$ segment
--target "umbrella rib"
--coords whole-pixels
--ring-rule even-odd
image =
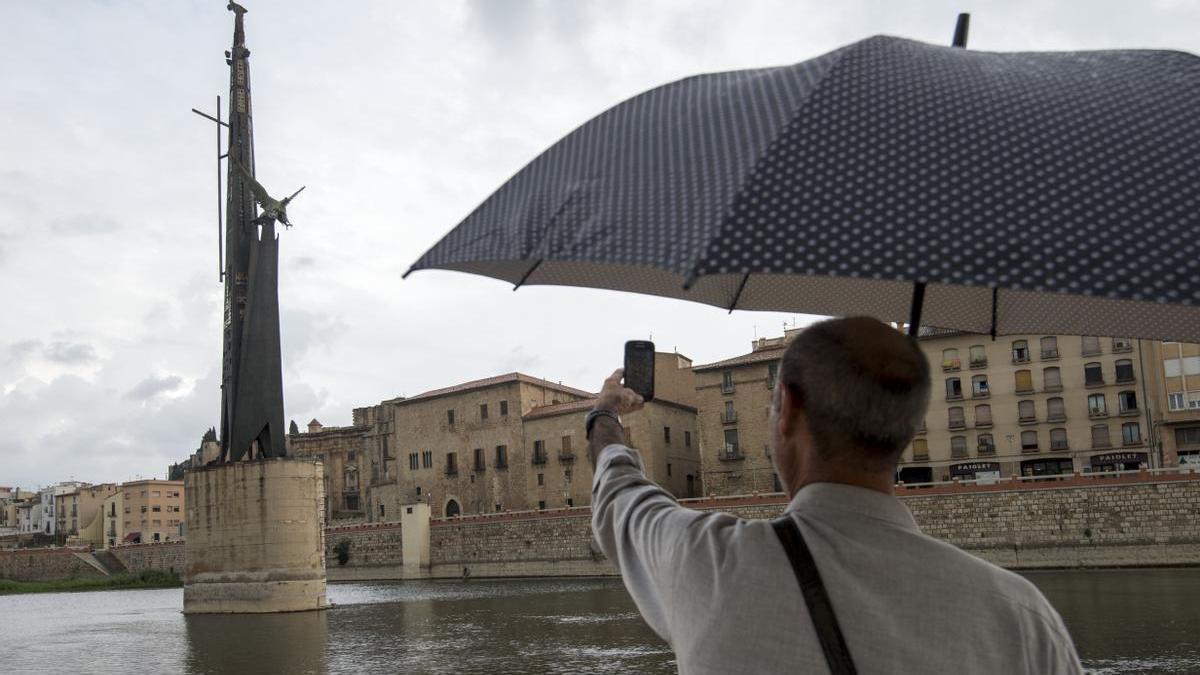
[[[735,308],[742,292],[746,285],[750,276],[750,272],[745,272],[731,303],[727,310],[730,315]]]
[[[528,271],[526,271],[519,281],[514,286],[512,290],[515,291],[519,289],[539,266],[542,262],[544,258],[538,258]]]
[[[992,286],[991,321],[990,336],[994,342],[997,336],[997,335],[998,293],[998,287]]]

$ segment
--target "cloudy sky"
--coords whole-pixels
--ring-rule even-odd
[[[400,281],[406,267],[509,176],[553,141],[614,103],[658,84],[698,72],[768,66],[803,60],[865,36],[883,33],[945,43],[958,10],[973,11],[972,48],[995,50],[1161,47],[1200,52],[1200,2],[1180,0],[1137,2],[912,2],[541,0],[334,3],[248,0],[247,31],[251,56],[258,178],[275,192],[309,186],[289,211],[297,227],[281,234],[281,298],[286,418],[346,425],[352,407],[514,369],[592,390],[619,361],[625,339],[650,337],[703,363],[744,352],[755,335],[779,335],[784,322],[811,318],[739,312],[602,291],[532,287],[514,293],[501,281],[428,271]],[[0,433],[0,484],[30,487],[70,478],[100,482],[159,475],[195,448],[204,429],[219,424],[221,287],[216,278],[214,130],[188,108],[211,109],[229,84],[222,51],[229,46],[233,18],[221,0],[146,2],[4,2],[0,10],[0,41],[7,50],[0,76]]]

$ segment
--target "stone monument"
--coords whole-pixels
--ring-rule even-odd
[[[290,226],[285,207],[301,190],[282,200],[272,198],[255,178],[249,63],[244,31],[245,8],[232,1],[227,8],[235,14],[233,45],[225,59],[230,68],[229,120],[222,120],[219,98],[216,118],[194,111],[218,124],[218,159],[227,158],[227,211],[224,232],[227,243],[221,275],[224,285],[222,396],[219,458],[205,466],[192,468],[185,475],[188,532],[185,546],[184,613],[256,613],[313,610],[327,607],[323,522],[323,472],[320,463],[287,456],[284,434],[278,293],[278,243],[275,222]],[[226,154],[220,151],[221,126],[228,129]]]

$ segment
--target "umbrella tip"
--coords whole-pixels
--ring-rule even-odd
[[[970,13],[966,12],[958,13],[952,44],[953,47],[966,48],[967,44],[970,19]]]

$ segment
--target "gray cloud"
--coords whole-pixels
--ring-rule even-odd
[[[57,218],[51,221],[49,226],[51,231],[59,234],[72,235],[89,235],[113,232],[120,228],[114,220],[109,218],[92,214],[75,214],[70,216]]]
[[[146,401],[159,395],[177,390],[183,382],[183,378],[177,375],[168,375],[164,376],[149,376],[145,378],[124,394],[124,399],[138,401]]]
[[[96,361],[98,357],[95,349],[92,344],[62,341],[56,341],[48,344],[44,350],[44,357],[51,361],[64,364],[83,364]]]

